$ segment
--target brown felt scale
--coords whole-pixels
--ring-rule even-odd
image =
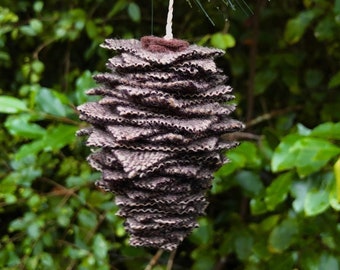
[[[231,141],[222,141],[221,135],[243,129],[243,123],[229,118],[236,106],[226,103],[234,98],[231,87],[225,85],[227,77],[216,66],[214,59],[225,54],[222,50],[191,45],[182,40],[160,38],[148,35],[140,40],[129,40],[107,39],[102,46],[118,53],[107,62],[109,73],[99,74],[94,77],[99,86],[88,91],[87,95],[98,95],[103,98],[97,102],[89,102],[78,107],[80,119],[90,123],[91,127],[80,130],[77,135],[87,135],[87,145],[95,150],[88,158],[90,166],[102,172],[102,178],[96,182],[97,186],[107,191],[115,193],[115,201],[120,209],[117,214],[125,219],[125,227],[130,236],[130,245],[154,247],[173,251],[187,235],[197,226],[197,217],[203,215],[207,205],[206,193],[211,186],[213,172],[225,162],[224,151],[235,147],[238,143]]]

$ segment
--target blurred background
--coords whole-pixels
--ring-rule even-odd
[[[211,203],[207,210],[207,215],[199,220],[200,226],[179,247],[173,262],[173,269],[213,270],[234,269],[260,270],[317,269],[335,270],[340,269],[340,186],[340,0],[233,0],[186,0],[176,0],[173,27],[174,36],[204,46],[216,47],[227,50],[225,56],[216,61],[230,78],[229,83],[234,89],[238,108],[233,117],[246,122],[246,130],[232,136],[242,143],[239,147],[227,153],[230,162],[215,173],[214,185],[208,196]],[[122,226],[123,220],[115,216],[114,196],[96,189],[92,183],[101,176],[89,168],[85,158],[90,153],[83,140],[75,137],[76,130],[87,125],[78,120],[76,106],[89,101],[84,91],[94,86],[92,74],[105,71],[105,63],[112,53],[99,47],[105,38],[139,38],[146,35],[164,36],[168,1],[98,0],[47,0],[43,1],[21,0],[0,0],[0,251],[0,268],[5,270],[28,269],[78,270],[142,269],[152,265],[151,258],[158,250],[129,247],[127,235]],[[152,269],[158,270],[165,269],[170,254],[164,253]]]

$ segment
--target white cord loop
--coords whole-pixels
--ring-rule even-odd
[[[166,30],[166,34],[163,38],[168,40],[173,39],[172,26],[173,14],[173,10],[174,0],[169,0],[169,5],[167,19]]]

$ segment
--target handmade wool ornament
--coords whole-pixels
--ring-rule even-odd
[[[223,134],[237,131],[244,127],[242,123],[229,117],[236,107],[226,103],[234,98],[231,87],[225,85],[227,77],[216,66],[213,58],[225,54],[222,50],[190,45],[185,40],[169,39],[148,36],[138,40],[127,40],[107,39],[102,46],[119,54],[109,60],[107,66],[110,72],[93,76],[100,86],[87,91],[87,95],[98,95],[104,97],[97,102],[90,102],[78,107],[80,119],[90,123],[91,127],[79,131],[77,135],[88,135],[87,145],[96,149],[87,159],[92,167],[102,172],[102,179],[96,182],[97,186],[107,191],[114,192],[116,204],[121,208],[116,214],[126,219],[125,227],[130,236],[130,245],[155,247],[172,251],[197,225],[197,217],[203,215],[207,205],[206,192],[211,186],[213,172],[225,161],[223,151],[235,147],[237,142],[224,141],[219,137]]]
[[[87,95],[98,95],[103,97],[97,102],[90,102],[78,107],[80,119],[89,122],[92,126],[78,131],[79,136],[88,136],[86,144],[95,150],[88,158],[89,165],[102,172],[102,177],[95,184],[102,189],[115,193],[115,202],[120,208],[117,214],[125,219],[124,227],[130,235],[130,244],[134,246],[144,246],[160,248],[166,250],[174,250],[187,235],[197,226],[197,217],[203,215],[207,205],[206,193],[211,186],[213,172],[225,162],[224,151],[236,146],[237,142],[221,140],[221,135],[242,129],[244,124],[229,117],[236,107],[226,103],[234,98],[231,87],[225,85],[227,77],[216,66],[214,58],[225,54],[222,50],[190,45],[185,40],[173,39],[172,30],[173,0],[169,0],[169,8],[165,38],[146,36],[139,40],[106,39],[102,47],[119,53],[114,57],[110,58],[107,65],[110,72],[93,76],[100,86],[87,91]]]

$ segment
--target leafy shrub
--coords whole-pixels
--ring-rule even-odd
[[[252,7],[256,15],[247,17],[239,7],[235,12],[221,4],[217,10],[214,4],[203,3],[216,25],[215,29],[198,9],[177,1],[175,9],[174,35],[200,44],[228,49],[227,55],[218,61],[231,77],[230,83],[234,86],[239,106],[236,115],[248,124],[245,132],[237,135],[242,142],[240,147],[228,153],[229,163],[216,172],[207,215],[200,219],[200,225],[178,250],[173,269],[340,269],[340,252],[336,245],[340,237],[339,215],[340,205],[340,116],[339,112],[340,60],[340,1],[306,0],[302,1],[260,1]],[[85,124],[78,120],[75,107],[89,100],[84,91],[94,85],[91,75],[105,69],[104,64],[109,54],[97,46],[107,37],[134,38],[150,34],[151,6],[127,0],[109,1],[15,1],[3,0],[0,6],[0,114],[1,121],[0,140],[1,149],[0,186],[0,268],[6,269],[143,269],[156,251],[129,247],[121,219],[115,216],[116,207],[113,202],[113,196],[95,189],[92,182],[100,176],[90,169],[85,160],[88,153],[82,142],[74,136],[75,131]],[[154,1],[155,14],[153,32],[162,36],[167,2]],[[168,256],[163,254],[156,269],[164,269]]]

